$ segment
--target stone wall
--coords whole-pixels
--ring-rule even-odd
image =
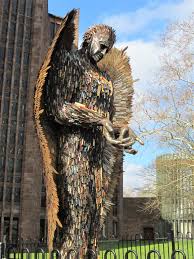
[[[30,72],[30,77],[28,89],[25,132],[26,130],[25,141],[25,150],[22,183],[20,218],[20,227],[19,236],[25,240],[30,238],[35,240],[39,240],[40,228],[40,218],[42,179],[42,164],[38,141],[34,125],[33,116],[33,103],[34,91],[37,78],[38,72],[43,61],[44,56],[47,50],[49,42],[48,37],[49,33],[48,22],[48,5],[47,1],[43,0],[34,0],[33,21],[31,49]]]
[[[135,238],[135,235],[139,235],[141,234],[144,238],[145,234],[147,237],[149,231],[150,238],[158,229],[157,225],[158,227],[159,220],[156,212],[154,216],[153,212],[151,215],[143,210],[144,204],[150,199],[155,199],[153,198],[140,198],[133,197],[129,198],[123,198],[123,227],[122,225],[123,232],[122,230],[123,237],[126,237],[131,238],[131,237]]]

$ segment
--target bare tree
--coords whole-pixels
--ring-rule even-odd
[[[194,214],[193,209],[194,173],[193,169],[194,161],[193,148],[194,150],[194,136],[193,131],[194,127],[193,104],[194,68],[194,13],[184,21],[171,24],[162,38],[163,53],[161,57],[161,65],[150,90],[144,96],[140,96],[136,109],[140,115],[135,118],[135,124],[139,131],[140,136],[148,139],[151,138],[157,140],[160,145],[164,145],[172,150],[173,155],[160,157],[156,162],[155,166],[153,165],[145,171],[144,178],[148,178],[143,191],[154,195],[155,199],[151,200],[146,204],[144,209],[151,212],[158,208],[164,219],[171,221],[180,219],[193,220],[192,215]]]
[[[150,214],[156,214],[156,210],[158,212],[157,216],[161,215],[160,214],[161,206],[161,201],[158,194],[162,186],[157,182],[156,177],[156,164],[155,162],[147,166],[141,174],[141,176],[144,182],[143,181],[143,186],[138,190],[137,195],[139,197],[153,197],[153,199],[149,199],[146,201],[141,209]]]
[[[176,152],[184,154],[193,160],[194,139],[193,128],[194,130],[193,101],[194,71],[194,13],[193,15],[183,22],[178,22],[170,26],[162,39],[163,53],[161,57],[161,64],[160,69],[157,74],[152,89],[143,96],[141,96],[140,101],[137,105],[136,109],[140,111],[140,115],[135,122],[141,135],[145,137],[155,136],[160,143],[172,148]],[[144,118],[143,124],[142,122],[142,118]]]
[[[123,190],[123,197],[133,197],[134,195],[134,191],[129,185],[127,188],[126,186]]]

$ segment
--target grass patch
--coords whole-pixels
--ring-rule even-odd
[[[143,241],[105,241],[101,242],[100,247],[100,259],[104,259],[105,251],[108,250],[113,250],[117,257],[115,258],[120,259],[124,259],[125,255],[128,250],[132,250],[138,255],[138,259],[147,259],[147,255],[150,250],[158,250],[161,256],[161,259],[169,259],[171,258],[172,250],[172,243],[167,241],[165,243],[164,241],[160,242],[152,242],[141,240]],[[184,251],[186,255],[186,259],[194,259],[194,244],[193,240],[182,240],[179,242],[175,242],[175,249],[178,249]],[[156,254],[152,253],[150,259],[157,259],[159,258]],[[135,256],[131,253],[128,254],[128,259],[135,259]],[[113,254],[109,253],[107,257],[107,259],[114,259],[114,258]],[[180,254],[177,254],[176,258],[181,259],[184,257]]]

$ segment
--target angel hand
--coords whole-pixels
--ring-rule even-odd
[[[135,154],[138,152],[132,148],[132,146],[135,142],[139,142],[142,146],[144,144],[142,140],[139,138],[137,136],[131,128],[127,127],[125,127],[121,128],[120,133],[118,138],[115,138],[114,130],[113,126],[111,122],[107,120],[104,120],[103,125],[105,130],[104,134],[106,139],[112,144],[124,149],[127,152],[131,154]]]

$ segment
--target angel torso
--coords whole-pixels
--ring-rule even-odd
[[[68,124],[68,122],[54,129],[54,135],[57,136],[57,145],[58,149],[56,153],[57,159],[56,168],[59,174],[56,176],[57,182],[60,205],[60,219],[63,226],[62,234],[66,244],[70,244],[70,247],[77,246],[82,246],[82,250],[86,251],[88,246],[96,243],[100,227],[100,218],[102,213],[104,190],[102,187],[103,167],[102,159],[104,150],[104,140],[102,134],[102,127],[93,127],[74,123]],[[60,50],[55,55],[55,60],[57,65],[52,67],[53,74],[48,76],[45,87],[44,98],[44,108],[52,120],[57,106],[63,107],[64,104],[73,104],[78,103],[102,115],[109,118],[112,110],[112,97],[113,91],[112,84],[108,76],[105,72],[101,72],[98,68],[91,64],[90,60],[84,54],[79,51],[71,52]],[[77,240],[70,239],[77,232]],[[94,222],[98,222],[97,226]],[[88,238],[88,231],[90,234]]]
[[[88,58],[79,51],[76,51],[72,53],[69,53],[64,50],[56,54],[60,56],[60,58],[56,56],[61,63],[60,66],[64,69],[60,70],[54,68],[58,84],[53,85],[53,78],[48,78],[46,90],[45,100],[45,104],[47,112],[51,114],[53,109],[51,106],[54,101],[50,99],[56,98],[56,101],[62,106],[64,102],[75,103],[80,103],[84,105],[88,108],[96,111],[104,116],[109,118],[112,103],[113,87],[109,77],[107,73],[100,71],[97,67],[93,66]]]
[[[99,72],[91,70],[84,72],[83,79],[80,91],[78,94],[77,99],[78,102],[83,104],[88,108],[94,110],[103,115],[106,117],[109,117],[110,110],[111,106],[112,96],[113,90],[112,83],[108,78],[106,73]]]

